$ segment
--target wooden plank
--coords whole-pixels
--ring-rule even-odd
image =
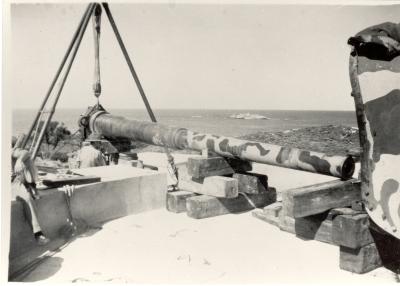
[[[282,211],[282,203],[280,202],[275,202],[267,206],[262,209],[257,209],[252,212],[252,214],[254,217],[276,226],[279,227],[280,222],[280,218]]]
[[[336,180],[289,190],[282,192],[283,210],[286,216],[297,218],[318,214],[334,208],[349,206],[355,201],[361,200],[360,182],[356,179],[352,179],[347,181]]]
[[[167,202],[166,206],[168,211],[174,212],[177,213],[186,212],[186,199],[194,196],[198,196],[198,194],[192,192],[181,190],[180,191],[170,192],[167,193]]]
[[[54,174],[58,172],[59,167],[51,166],[41,165],[37,163],[35,163],[35,165],[39,171],[47,173],[51,173]]]
[[[273,188],[268,191],[263,193],[251,195],[239,194],[238,198],[218,198],[210,196],[204,195],[188,198],[186,202],[187,213],[189,217],[198,219],[212,217],[232,213],[238,213],[248,211],[257,208],[263,207],[269,204],[274,202],[276,199],[276,192]]]
[[[269,205],[263,208],[263,212],[267,215],[274,217],[280,217],[282,213],[282,202],[276,202],[274,203]]]
[[[200,194],[223,198],[233,198],[237,197],[239,193],[238,190],[238,183],[237,179],[227,177],[217,176],[210,176],[212,177],[207,177],[203,179],[193,179],[188,181],[183,179],[180,184],[183,190],[189,191]]]
[[[362,247],[372,243],[374,240],[370,230],[369,218],[368,214],[364,213],[361,213],[353,215],[342,215],[336,216],[333,220],[333,235],[332,240],[338,245],[348,247],[353,249]]]
[[[333,221],[337,216],[345,214],[350,215],[360,213],[348,208],[336,208],[323,213],[311,216],[300,218],[296,218],[285,216],[282,210],[277,214],[280,218],[280,226],[281,230],[287,231],[297,235],[304,238],[317,240],[333,244],[336,244],[333,240]]]
[[[218,176],[213,176],[211,177],[207,177],[205,178],[201,189],[200,194],[208,195],[223,198],[237,198],[239,193],[238,188],[238,180],[233,178]]]
[[[238,180],[239,192],[241,192],[249,194],[255,194],[267,191],[268,187],[268,177],[265,175],[260,174],[240,173],[235,173],[232,177]]]
[[[55,188],[67,185],[77,185],[93,183],[102,181],[101,180],[101,178],[97,176],[75,176],[71,177],[65,177],[50,179],[43,179],[42,182],[45,185],[49,187]]]
[[[350,228],[353,224],[356,229],[360,229],[367,234],[358,234],[358,238],[352,238],[365,242],[371,239],[372,243],[356,248],[352,248],[344,246],[340,246],[340,267],[345,270],[357,273],[365,273],[378,267],[383,266],[395,272],[398,271],[400,263],[400,240],[385,232],[377,226],[370,219],[367,223],[366,218],[359,214],[353,215],[352,220],[344,216],[350,216],[348,213],[341,218],[345,223],[350,223],[342,230],[351,232]],[[365,230],[367,225],[369,226],[368,233]]]
[[[281,230],[287,231],[292,233],[298,236],[303,238],[316,240],[337,245],[333,239],[334,230],[333,227],[333,220],[337,217],[345,214],[348,215],[354,215],[360,213],[349,208],[335,208],[323,213],[306,217],[300,218],[295,218],[287,216],[284,216],[283,211],[280,212],[280,226]]]
[[[361,213],[350,208],[336,208],[322,214],[315,215],[302,218],[296,218],[285,216],[283,215],[282,206],[282,202],[276,202],[267,206],[262,210],[257,210],[253,211],[253,216],[269,223],[277,226],[282,230],[296,235],[303,238],[316,240],[337,245],[339,244],[333,239],[335,231],[333,225],[336,218],[343,215],[357,215]]]
[[[382,261],[375,243],[372,243],[362,247],[354,249],[343,246],[340,246],[340,268],[344,270],[360,274],[368,272],[382,266]]]
[[[285,216],[281,216],[279,226],[281,230],[289,232],[294,234],[299,237],[312,240],[315,240],[327,243],[334,244],[332,240],[332,221],[327,213],[301,218],[296,218]]]
[[[211,176],[226,175],[230,175],[238,171],[243,171],[241,172],[249,171],[253,168],[248,161],[244,161],[236,159],[231,159],[220,157],[210,157],[206,158],[202,157],[195,157],[193,158],[189,158],[187,164],[188,174],[194,178],[198,179]]]
[[[179,188],[186,191],[197,193],[201,192],[202,186],[204,184],[202,184],[204,180],[201,180],[195,181],[191,179],[181,179],[179,183]]]

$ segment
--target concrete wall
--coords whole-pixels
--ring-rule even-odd
[[[128,166],[122,166],[118,165],[83,169],[79,172],[89,175],[100,175],[102,182],[85,185],[77,186],[70,201],[71,212],[74,219],[81,220],[88,224],[98,224],[109,220],[128,215],[165,207],[166,200],[167,180],[165,173],[139,169]],[[25,264],[32,260],[49,249],[45,247],[38,247],[34,239],[31,227],[26,219],[22,202],[13,200],[11,210],[11,224],[10,247],[10,274],[15,273],[21,265],[17,260],[23,260]],[[40,191],[41,197],[36,203],[39,222],[45,235],[53,240],[57,240],[63,235],[62,230],[69,224],[71,219],[69,213],[67,199],[64,193],[55,189]],[[50,243],[48,247],[55,247]],[[30,255],[35,256],[29,260]]]
[[[18,201],[12,201],[11,207],[11,211],[10,232],[11,230],[10,239],[10,259],[20,255],[36,245],[32,232],[30,225],[26,221],[25,217],[22,203]]]
[[[71,199],[71,210],[72,214],[75,219],[81,219],[90,224],[97,223],[120,217],[145,211],[165,207],[167,183],[165,174],[157,173],[153,175],[140,176],[118,180],[92,184],[78,188]]]

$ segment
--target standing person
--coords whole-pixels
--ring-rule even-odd
[[[87,140],[82,143],[82,147],[79,151],[77,159],[78,163],[78,168],[84,168],[101,166],[105,166],[106,164],[105,160],[101,151],[101,135],[99,134],[92,133]]]
[[[39,245],[45,245],[50,241],[43,233],[38,220],[35,203],[35,199],[39,198],[37,194],[36,185],[37,175],[37,171],[32,160],[31,160],[29,152],[20,148],[14,148],[12,154],[13,175],[11,188],[12,190],[12,196],[13,200],[17,200],[23,203],[25,215],[30,222],[34,236]]]
[[[110,164],[114,165],[118,165],[119,157],[119,153],[114,153],[112,154],[111,155]]]
[[[110,143],[110,141],[104,139],[102,140],[101,141],[101,151],[105,158],[106,164],[107,165],[116,165],[118,164],[119,156],[118,150]]]

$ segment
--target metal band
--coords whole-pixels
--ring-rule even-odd
[[[90,116],[89,124],[89,128],[91,132],[96,132],[94,123],[95,123],[96,118],[101,115],[104,114],[108,114],[106,113],[108,112],[100,110],[102,111],[97,111],[91,115]]]

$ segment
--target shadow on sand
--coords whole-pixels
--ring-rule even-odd
[[[53,239],[46,245],[42,246],[38,246],[22,255],[16,259],[18,261],[10,261],[9,268],[14,268],[12,272],[9,276],[9,282],[33,282],[46,279],[57,273],[62,266],[63,259],[56,256],[59,252],[77,239],[92,236],[102,229],[102,227],[106,222],[94,225],[88,225],[84,220],[74,220],[74,222],[68,225],[66,225],[60,228],[58,237]],[[34,274],[31,273],[35,270]]]

